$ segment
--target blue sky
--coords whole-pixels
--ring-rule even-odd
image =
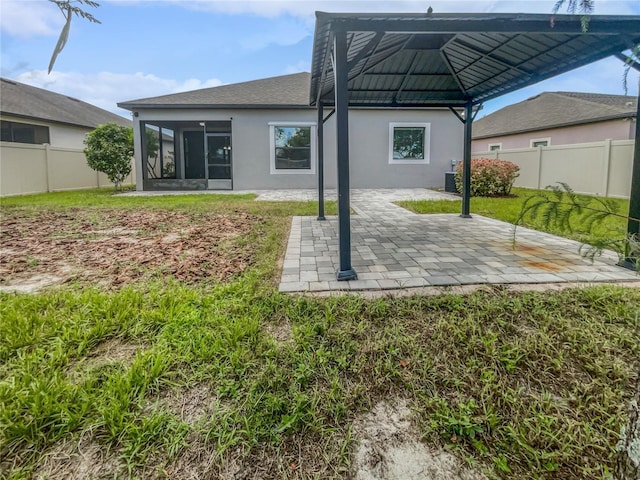
[[[102,0],[98,9],[89,9],[103,24],[97,25],[74,17],[68,42],[50,75],[45,71],[64,20],[57,7],[46,0],[0,0],[1,54],[1,76],[78,98],[127,117],[129,112],[116,108],[117,102],[309,70],[314,26],[314,11],[382,11],[409,12],[424,11],[430,5],[438,12],[507,12],[550,13],[556,0],[485,1],[457,0],[396,1],[376,2],[352,0],[298,1],[172,0]],[[563,90],[623,94],[622,80],[623,65],[619,60],[608,59],[489,102],[481,115],[542,92]],[[597,14],[640,14],[640,1],[595,0]],[[638,94],[638,74],[634,72],[629,79],[629,94]]]

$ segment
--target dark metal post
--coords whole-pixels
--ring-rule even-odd
[[[463,177],[462,200],[462,210],[461,217],[466,218],[471,218],[470,211],[470,202],[471,190],[470,186],[471,180],[471,153],[472,131],[473,114],[472,109],[472,103],[469,101],[465,106],[464,129],[464,141],[463,164]]]
[[[627,230],[628,235],[635,237],[636,240],[640,241],[640,214],[640,93],[637,100],[637,110],[635,130],[635,137],[634,154],[632,170],[629,215]],[[620,265],[632,269],[636,270],[636,263],[640,260],[639,258],[627,257]]]
[[[337,167],[338,214],[339,226],[339,258],[340,264],[336,276],[338,281],[357,279],[356,272],[352,269],[351,261],[350,210],[349,159],[348,116],[349,92],[348,94],[347,50],[346,31],[339,30],[335,32],[334,47],[335,106],[336,114]]]
[[[323,129],[324,130],[323,102],[318,100],[317,105],[317,163],[318,173],[317,171],[318,179],[318,215],[317,220],[325,220],[324,205],[324,147]]]

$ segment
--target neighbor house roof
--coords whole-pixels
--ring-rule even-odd
[[[518,103],[503,108],[474,122],[473,127],[473,138],[478,139],[567,126],[609,120],[613,119],[635,117],[637,97],[617,95],[570,92],[546,92]]]
[[[122,108],[132,110],[136,108],[280,108],[286,107],[297,108],[309,108],[309,92],[310,74],[306,72],[292,74],[190,91],[117,103]]]
[[[90,104],[71,97],[21,83],[10,79],[0,78],[0,112],[33,120],[41,120],[83,127],[94,128],[98,125],[113,122],[125,126],[131,126],[131,121],[115,114]]]

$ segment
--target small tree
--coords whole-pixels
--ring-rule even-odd
[[[123,181],[131,172],[132,167],[131,162],[134,152],[132,127],[124,127],[112,122],[101,125],[88,134],[84,141],[86,147],[84,151],[89,167],[99,172],[105,173],[109,179],[114,184],[116,191],[120,188]]]

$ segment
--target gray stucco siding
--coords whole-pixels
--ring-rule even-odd
[[[232,128],[233,161],[234,189],[264,189],[315,188],[317,184],[317,175],[306,173],[289,174],[285,173],[271,174],[271,154],[270,123],[316,123],[316,110],[297,110],[271,109],[269,110],[255,110],[239,111],[235,113]],[[315,159],[315,151],[311,156]]]
[[[354,188],[415,187],[442,186],[444,182],[444,172],[451,170],[451,159],[462,159],[462,124],[451,112],[444,110],[362,110],[351,109],[349,113],[350,172],[351,184]],[[232,130],[232,173],[234,190],[263,189],[317,188],[317,174],[271,173],[271,152],[270,123],[314,123],[314,129],[317,115],[316,109],[246,109],[224,110],[168,109],[154,109],[139,112],[133,123],[160,121],[199,121],[231,120]],[[389,126],[391,122],[430,123],[429,152],[430,164],[389,164]],[[336,188],[336,156],[335,115],[324,124],[325,184],[326,188]],[[136,139],[136,166],[141,169],[140,150],[140,140]],[[317,172],[317,160],[313,154]]]
[[[350,146],[351,166],[350,173],[351,185],[355,188],[391,188],[406,187],[411,188],[443,186],[445,172],[451,170],[451,159],[461,160],[463,151],[463,125],[449,110],[351,110],[350,115]],[[389,164],[389,123],[430,123],[429,154],[429,164]]]

